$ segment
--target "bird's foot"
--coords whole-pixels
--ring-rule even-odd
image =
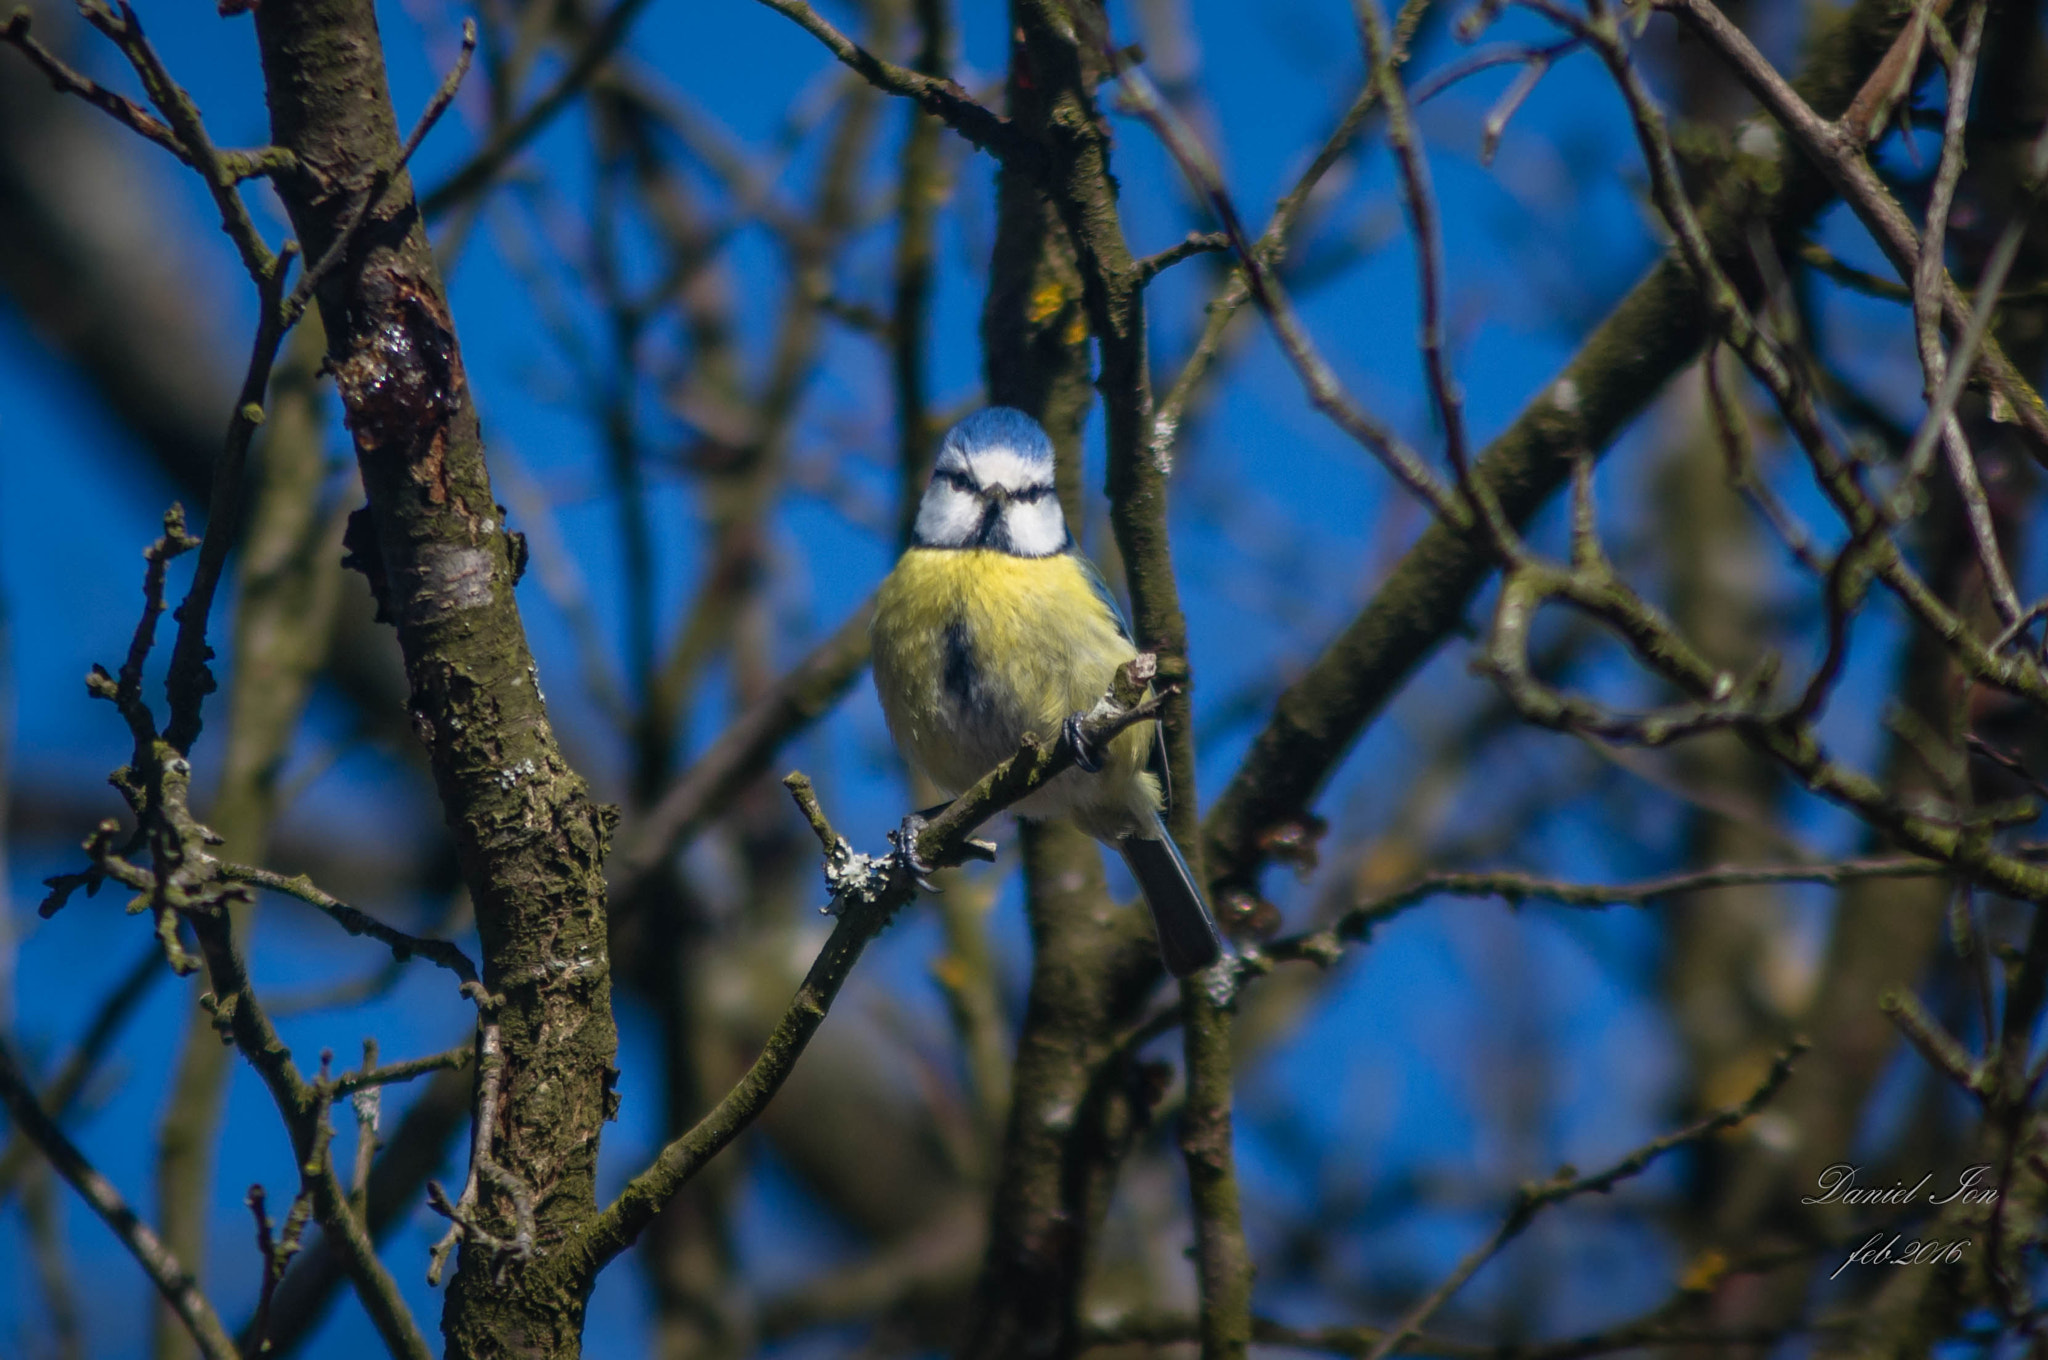
[[[941,891],[925,877],[934,871],[933,867],[922,860],[918,854],[918,838],[929,822],[923,814],[913,813],[904,818],[900,829],[889,833],[889,838],[894,848],[890,858],[896,871],[909,874],[918,887],[929,892]]]
[[[1067,716],[1062,725],[1062,735],[1073,755],[1076,766],[1086,773],[1092,774],[1100,772],[1103,767],[1102,758],[1084,734],[1083,725],[1085,715],[1077,712]]]

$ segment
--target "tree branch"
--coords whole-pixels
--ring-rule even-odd
[[[1486,540],[1437,521],[1397,563],[1363,611],[1280,697],[1272,717],[1207,817],[1204,845],[1220,893],[1255,895],[1270,846],[1285,840],[1364,727],[1443,640],[1461,625],[1470,599],[1492,572],[1494,553]],[[1490,484],[1511,524],[1524,525],[1567,480],[1574,455],[1602,453],[1669,378],[1696,356],[1711,332],[1699,285],[1675,251],[1650,272],[1591,335],[1568,366],[1474,462],[1473,476]],[[1752,229],[1761,220],[1781,239],[1797,235],[1828,200],[1829,184],[1801,160],[1787,158],[1725,176],[1702,217],[1710,243],[1748,281]],[[1816,109],[1845,109],[1890,47],[1905,20],[1887,0],[1863,0],[1814,50],[1798,86]]]
[[[190,1275],[46,1113],[35,1098],[9,1046],[0,1041],[0,1097],[20,1132],[42,1150],[57,1170],[123,1243],[185,1326],[207,1360],[240,1360],[240,1355],[213,1308]]]
[[[869,656],[868,633],[872,601],[864,603],[761,698],[732,721],[709,748],[663,794],[642,818],[626,828],[608,865],[612,894],[623,904],[631,901],[638,886],[661,858],[675,852],[724,808],[740,789],[759,777],[777,751],[831,708],[865,670]]]
[[[534,99],[516,118],[498,128],[468,160],[420,197],[420,209],[430,222],[477,197],[530,142],[587,87],[624,40],[648,0],[617,0],[593,29],[574,56],[546,92]]]
[[[1762,1084],[1742,1103],[1721,1109],[1687,1127],[1644,1144],[1600,1172],[1582,1176],[1565,1167],[1547,1181],[1523,1187],[1512,1210],[1488,1240],[1470,1252],[1440,1285],[1417,1303],[1365,1354],[1365,1360],[1386,1360],[1468,1281],[1474,1273],[1524,1230],[1542,1210],[1586,1193],[1607,1193],[1621,1181],[1639,1174],[1664,1154],[1745,1122],[1767,1104],[1789,1077],[1793,1065],[1807,1046],[1796,1041],[1790,1049],[1779,1055]]]
[[[1658,0],[1659,7],[1675,11],[1729,59],[1747,86],[1858,216],[1904,281],[1914,281],[1922,254],[1919,233],[1865,158],[1869,129],[1855,118],[1869,111],[1863,99],[1838,123],[1830,123],[1822,106],[1786,81],[1710,0]],[[1987,330],[1987,321],[2003,278],[1989,279],[1990,290],[1973,308],[1944,268],[1936,281],[1942,318],[1958,345],[1952,361],[1956,383],[1978,366],[2011,415],[2030,435],[2036,460],[2048,460],[2048,406]],[[1938,20],[1954,0],[1928,0],[1926,12]],[[2048,138],[2041,139],[2037,156],[2048,149]],[[1973,334],[1982,353],[1971,353]],[[2041,176],[2036,173],[2034,193],[2040,192]]]
[[[1137,643],[1162,655],[1170,682],[1187,676],[1187,630],[1171,550],[1166,499],[1167,467],[1151,453],[1156,430],[1144,298],[1146,274],[1131,252],[1122,226],[1107,130],[1093,93],[1096,71],[1119,72],[1121,58],[1102,11],[1062,0],[1024,0],[1016,12],[1032,79],[1045,85],[1049,102],[1047,191],[1074,244],[1088,316],[1101,359],[1098,386],[1104,408],[1111,523],[1125,566]],[[1243,1233],[1232,1133],[1233,1071],[1228,993],[1210,991],[1205,977],[1182,979],[1183,1033],[1189,1088],[1179,1136],[1194,1212],[1205,1360],[1242,1355],[1249,1335],[1252,1264]],[[1165,819],[1197,882],[1206,884],[1197,829],[1198,801],[1191,703],[1178,694],[1165,703],[1160,737],[1173,785]],[[1224,223],[1248,268],[1255,262],[1233,213]]]
[[[1020,135],[1010,121],[979,104],[963,89],[950,79],[928,75],[894,64],[866,50],[823,18],[805,0],[759,0],[763,4],[792,20],[826,46],[833,56],[882,91],[912,99],[979,148],[987,151],[1003,164],[1035,175],[1043,170],[1043,155],[1037,144]]]
[[[662,1206],[708,1162],[756,1119],[792,1071],[867,944],[915,894],[921,873],[962,863],[986,853],[971,837],[983,822],[1047,783],[1074,763],[1074,750],[1064,739],[1047,748],[1028,738],[1017,752],[916,831],[914,841],[899,837],[897,855],[877,859],[858,853],[832,829],[805,776],[793,773],[784,780],[811,823],[826,853],[825,876],[838,908],[835,927],[752,1067],[697,1125],[663,1149],[653,1164],[634,1177],[616,1199],[539,1268],[560,1288],[586,1291],[598,1272],[638,1237]],[[1142,655],[1120,669],[1111,691],[1080,725],[1082,741],[1092,749],[1135,723],[1157,718],[1160,698],[1140,699],[1154,672],[1151,657]]]
[[[1276,939],[1261,948],[1260,955],[1273,960],[1304,959],[1327,964],[1340,956],[1344,942],[1368,940],[1376,927],[1433,898],[1443,896],[1500,898],[1513,907],[1532,900],[1594,910],[1623,905],[1645,906],[1663,899],[1716,888],[1801,883],[1835,886],[1863,880],[1938,877],[1950,871],[1939,861],[1912,857],[1887,857],[1811,865],[1769,866],[1724,866],[1671,874],[1627,884],[1571,883],[1518,872],[1475,872],[1445,871],[1425,874],[1405,886],[1375,896],[1344,913],[1337,921],[1317,931]]]
[[[477,1142],[521,1189],[486,1179],[472,1220],[495,1239],[513,1239],[522,1197],[531,1197],[536,1250],[548,1250],[594,1212],[598,1134],[613,1108],[611,1059],[615,1050],[601,865],[615,814],[597,806],[563,757],[548,719],[514,595],[519,556],[493,494],[449,304],[420,217],[399,133],[371,0],[312,0],[254,9],[274,142],[293,151],[306,171],[277,185],[308,259],[336,262],[316,287],[336,380],[368,502],[346,538],[352,562],[367,573],[405,657],[414,729],[425,746],[480,929],[482,978],[507,1055],[494,1128],[478,1127]],[[566,1355],[578,1346],[583,1304],[511,1286],[495,1252],[465,1249],[443,1316],[448,1347],[460,1354],[516,1347]],[[498,1067],[481,1062],[478,1085],[488,1094]]]

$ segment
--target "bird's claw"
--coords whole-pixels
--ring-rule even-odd
[[[894,848],[890,859],[897,870],[909,874],[918,887],[929,892],[941,891],[925,877],[934,871],[933,867],[922,860],[918,854],[918,840],[929,820],[921,814],[914,813],[905,817],[899,830],[887,833]]]
[[[1075,765],[1084,772],[1090,774],[1099,773],[1103,767],[1102,759],[1095,751],[1083,731],[1083,714],[1073,713],[1066,717],[1062,725],[1062,735],[1074,757]]]

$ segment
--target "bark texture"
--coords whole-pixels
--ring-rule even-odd
[[[612,1111],[615,1050],[601,865],[613,814],[595,803],[556,745],[513,594],[524,550],[495,502],[447,301],[404,169],[373,8],[367,0],[262,5],[256,15],[275,143],[296,155],[300,171],[278,183],[307,259],[320,261],[344,235],[342,258],[320,284],[318,302],[368,504],[351,519],[348,547],[397,632],[407,671],[413,725],[424,746],[475,909],[484,953],[482,973],[504,1037],[500,1124],[476,1134],[505,1177],[486,1177],[478,1212],[485,1231],[512,1239],[522,1198],[531,1208],[535,1254],[542,1256],[595,1210],[594,1172],[599,1130]],[[524,1284],[521,1263],[465,1243],[442,1321],[449,1353],[462,1356],[576,1355],[585,1299]]]

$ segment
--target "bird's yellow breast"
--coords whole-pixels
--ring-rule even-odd
[[[880,589],[872,630],[875,682],[892,731],[905,754],[943,788],[957,794],[1010,754],[1027,732],[1050,741],[1068,714],[1089,709],[1106,690],[1116,667],[1136,654],[1082,563],[1069,555],[1029,559],[989,550],[908,550]],[[1067,780],[1060,803],[1088,802],[1147,808],[1157,805],[1156,787],[1141,771],[1153,735],[1148,724],[1125,731],[1110,747],[1102,774]]]

